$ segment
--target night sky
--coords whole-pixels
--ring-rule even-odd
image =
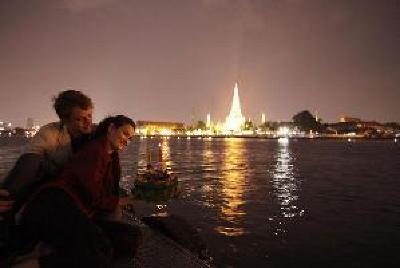
[[[11,121],[16,125],[25,126],[27,117],[33,117],[38,125],[57,119],[51,107],[51,97],[64,89],[79,89],[91,96],[95,103],[95,122],[109,114],[122,113],[139,120],[161,120],[190,122],[192,118],[205,120],[207,111],[211,113],[212,121],[224,120],[229,111],[234,83],[238,81],[243,114],[257,123],[261,120],[261,112],[265,112],[268,120],[290,120],[295,113],[305,109],[318,113],[327,122],[337,121],[344,114],[368,120],[400,122],[400,0],[357,1],[345,0],[165,0],[154,1],[101,0],[0,0],[0,120]]]

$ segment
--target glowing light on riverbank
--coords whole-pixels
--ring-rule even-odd
[[[168,136],[172,135],[172,130],[170,129],[164,129],[160,130],[160,135],[164,136]]]
[[[279,136],[287,137],[289,135],[290,131],[289,127],[279,127],[277,134]]]

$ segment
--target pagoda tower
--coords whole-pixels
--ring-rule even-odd
[[[229,115],[227,117],[225,122],[224,129],[227,131],[236,133],[241,131],[242,127],[243,126],[245,122],[245,118],[242,114],[241,109],[239,97],[239,92],[237,83],[235,83],[234,90],[233,98]]]

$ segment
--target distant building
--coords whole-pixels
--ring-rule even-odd
[[[26,129],[33,129],[34,127],[34,122],[33,118],[27,118]]]
[[[27,133],[28,134],[26,130],[21,127],[17,127],[12,131],[12,135],[18,137],[27,137]]]
[[[184,123],[178,122],[170,122],[148,121],[137,121],[137,132],[142,135],[163,135],[180,134],[184,134],[185,130],[184,127]]]
[[[342,116],[339,121],[342,123],[356,123],[361,122],[361,119],[359,118],[352,117],[346,116]]]
[[[364,136],[369,137],[383,137],[387,135],[393,134],[393,130],[390,126],[386,126],[381,123],[373,121],[368,121],[370,122],[361,122],[357,123],[357,127],[358,127],[360,133],[364,134]]]
[[[336,134],[349,134],[353,133],[354,134],[363,135],[366,137],[386,137],[394,134],[395,132],[391,126],[386,126],[381,123],[373,121],[352,121],[350,122],[341,122],[326,124],[327,131]]]
[[[12,129],[12,124],[9,122],[1,121],[0,119],[0,131],[4,131],[4,130],[8,131]]]
[[[326,124],[327,130],[329,132],[331,132],[335,134],[341,134],[356,133],[358,129],[357,127],[357,123],[355,122],[338,122],[336,123],[332,123]]]
[[[265,113],[262,113],[261,116],[261,124],[265,124],[266,122],[266,117]]]

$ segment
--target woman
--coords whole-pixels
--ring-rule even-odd
[[[120,175],[118,152],[128,145],[128,141],[134,136],[135,124],[131,119],[121,115],[104,119],[98,126],[93,139],[74,155],[62,170],[57,179],[45,184],[36,191],[25,205],[21,215],[21,223],[26,231],[27,236],[31,239],[43,241],[55,249],[55,253],[40,259],[40,267],[107,267],[111,265],[113,251],[118,245],[118,234],[129,236],[130,225],[100,221],[96,221],[97,214],[112,213],[122,204],[118,196],[118,186]],[[137,240],[131,236],[132,240],[129,245],[127,241],[116,250],[124,249],[134,251],[137,246]]]

